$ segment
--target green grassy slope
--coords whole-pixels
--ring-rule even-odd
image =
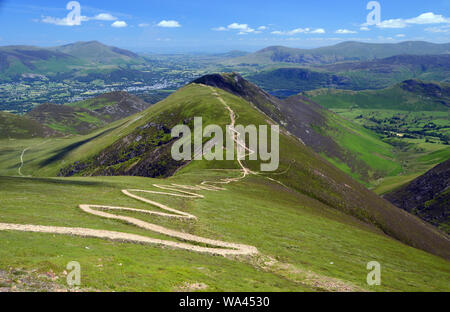
[[[280,150],[281,161],[279,170],[281,174],[273,175],[296,192],[318,201],[332,209],[343,212],[377,228],[400,240],[417,247],[446,256],[448,250],[447,241],[431,227],[425,225],[416,218],[403,213],[369,191],[300,143],[296,138],[284,134],[281,135]],[[26,174],[39,175],[57,175],[61,167],[74,166],[85,163],[89,166],[79,173],[91,175],[98,169],[103,169],[95,162],[105,160],[104,166],[110,166],[110,175],[121,174],[121,166],[130,166],[130,162],[124,162],[114,157],[103,157],[113,152],[113,156],[129,157],[138,152],[134,139],[146,125],[153,123],[169,126],[176,121],[182,122],[184,117],[202,116],[205,124],[212,123],[225,127],[229,122],[228,112],[207,86],[192,84],[183,88],[165,100],[136,115],[112,124],[109,128],[94,133],[88,137],[60,141],[41,146],[32,157],[27,158],[23,169]],[[238,123],[259,125],[267,123],[267,117],[253,108],[247,101],[222,90],[215,89],[238,115]],[[188,173],[199,169],[236,168],[234,163],[217,161],[211,162],[201,161],[188,165],[182,172]],[[148,151],[131,159],[136,165],[147,164],[153,153],[161,149],[149,143],[144,144]],[[17,156],[5,150],[3,157],[6,170],[12,170],[14,161]],[[247,161],[249,167],[255,171],[259,170],[259,161]],[[167,149],[157,155],[167,155]],[[142,172],[130,173],[132,175],[138,175]],[[157,161],[165,158],[156,158]]]
[[[305,95],[327,108],[334,109],[352,108],[369,109],[384,109],[414,111],[448,111],[450,108],[450,84],[446,83],[429,83],[416,80],[408,80],[387,89],[368,91],[358,91],[360,92],[326,89],[305,92]]]
[[[330,109],[345,118],[375,133],[385,143],[390,145],[393,150],[394,160],[402,165],[402,171],[400,176],[396,171],[380,180],[374,182],[376,192],[382,194],[412,180],[438,164],[450,158],[450,149],[448,145],[450,137],[449,109],[450,101],[450,88],[448,83],[430,83],[414,80],[409,80],[402,83],[386,89],[374,91],[366,91],[318,90],[306,92],[305,95],[325,107]]]
[[[89,132],[105,125],[106,123],[101,116],[96,114],[94,115],[92,111],[86,109],[64,105],[46,103],[36,107],[25,115],[25,116],[51,128],[62,133],[69,134],[80,134]]]
[[[85,134],[102,127],[110,123],[124,118],[146,109],[150,105],[139,98],[126,92],[119,91],[104,94],[84,101],[69,103],[66,105],[60,105],[47,103],[38,106],[26,114],[26,116],[62,133],[73,134]]]
[[[327,119],[327,123],[323,130],[328,136],[333,138],[338,145],[347,152],[348,159],[335,157],[322,153],[326,158],[339,168],[361,182],[369,186],[382,177],[395,176],[402,172],[401,162],[397,159],[393,148],[390,144],[383,142],[377,134],[357,124],[343,118],[338,115],[331,112],[326,112]]]
[[[310,147],[359,181],[369,185],[379,178],[396,174],[401,170],[400,162],[394,159],[393,147],[381,140],[379,136],[359,125],[344,119],[302,96],[294,96],[281,100],[270,95],[237,74],[212,75],[204,76],[196,81],[217,87],[233,93],[249,101],[277,122],[284,125],[293,134],[300,138],[306,145]]]
[[[241,183],[227,186],[227,190],[222,192],[201,192],[207,197],[202,200],[171,199],[160,196],[149,197],[197,215],[197,222],[181,222],[133,214],[133,216],[168,227],[207,237],[249,244],[257,247],[261,255],[255,258],[222,258],[185,251],[93,239],[33,233],[1,232],[0,269],[19,268],[24,272],[35,270],[41,274],[52,270],[59,278],[58,283],[65,284],[64,270],[69,261],[79,261],[82,268],[82,287],[94,290],[115,291],[178,291],[188,284],[201,283],[207,286],[203,291],[315,291],[348,290],[387,291],[448,291],[448,261],[407,246],[374,231],[363,224],[304,195],[285,190],[277,184],[261,178],[249,178]],[[152,190],[152,183],[178,183],[195,184],[207,178],[212,180],[236,174],[232,172],[220,172],[208,170],[194,170],[163,181],[148,178],[126,177],[54,179],[40,178],[0,178],[3,195],[0,200],[2,222],[25,223],[65,226],[75,226],[119,231],[160,237],[123,223],[87,215],[77,208],[79,203],[110,204],[146,209],[150,207],[121,195],[120,190],[124,188],[140,188]],[[366,283],[366,263],[374,260],[382,263],[382,286],[369,288]],[[277,260],[274,265],[265,264],[269,256]]]
[[[12,114],[5,112],[0,112],[0,139],[27,139],[43,137],[47,137],[57,135],[57,132],[35,121],[25,117]]]
[[[231,259],[157,247],[55,235],[9,232],[0,232],[0,270],[15,266],[23,271],[54,272],[60,277],[59,282],[64,283],[64,272],[67,262],[77,260],[82,266],[83,287],[101,290],[117,290],[175,291],[194,283],[204,283],[207,291],[308,291],[313,290],[448,291],[448,261],[404,244],[385,235],[381,230],[409,244],[444,255],[450,249],[440,234],[414,217],[404,213],[364,188],[289,135],[282,134],[280,145],[281,164],[277,173],[267,175],[284,183],[285,187],[262,176],[252,176],[240,182],[230,184],[222,192],[199,192],[206,197],[198,200],[169,198],[159,195],[149,195],[148,199],[157,200],[197,216],[199,220],[190,222],[132,214],[147,221],[192,234],[255,246],[260,252],[260,256]],[[0,178],[2,193],[0,200],[2,222],[64,226],[75,226],[120,231],[167,239],[120,222],[103,219],[83,213],[77,206],[81,204],[109,204],[146,209],[150,207],[122,195],[119,190],[126,188],[154,190],[153,184],[196,184],[206,179],[211,180],[238,175],[234,170],[213,170],[238,168],[234,162],[196,161],[185,167],[174,176],[164,180],[135,177],[95,177],[43,178],[56,175],[62,166],[94,157],[126,137],[131,138],[149,123],[158,122],[168,125],[185,116],[203,116],[205,123],[213,122],[222,126],[229,124],[228,112],[207,86],[191,84],[143,112],[116,122],[87,136],[55,139],[49,142],[37,140],[0,141],[0,175],[16,175],[21,148],[32,145],[25,155],[24,174],[32,174],[35,178]],[[237,124],[266,124],[268,119],[245,100],[220,89],[215,89],[237,114]],[[383,285],[374,289],[366,284],[366,263],[374,260],[382,263]],[[245,161],[252,170],[259,170],[259,161]],[[271,257],[277,260],[269,265]]]
[[[360,89],[359,84],[342,75],[335,74],[330,72],[325,72],[308,68],[277,68],[261,71],[246,77],[249,81],[254,83],[272,94],[279,96],[287,96],[297,94],[301,92],[313,90],[327,87],[332,88],[354,90]]]

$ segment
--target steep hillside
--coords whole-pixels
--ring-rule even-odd
[[[103,73],[107,68],[107,71],[118,70],[119,66],[124,65],[134,65],[147,63],[145,60],[132,52],[114,47],[104,45],[96,41],[89,42],[79,42],[72,44],[50,48],[45,48],[29,46],[8,46],[0,47],[0,80],[18,80],[22,78],[38,78],[47,79],[55,77],[59,78],[59,82],[70,77],[82,76],[91,73]],[[101,66],[108,66],[102,69]]]
[[[177,162],[170,157],[170,148],[173,143],[168,130],[175,125],[184,123],[192,127],[192,116],[202,116],[204,124],[218,124],[224,128],[230,121],[229,113],[214,93],[215,91],[230,107],[239,116],[237,122],[244,125],[253,124],[259,125],[268,123],[268,117],[256,110],[248,101],[220,89],[214,89],[198,84],[191,84],[175,93],[165,100],[140,113],[140,119],[129,119],[114,126],[105,131],[94,134],[88,139],[84,139],[67,147],[56,150],[50,158],[35,161],[41,168],[34,172],[54,172],[64,164],[59,174],[67,176],[78,175],[86,176],[99,175],[132,175],[156,177],[172,175],[186,165],[184,161]],[[280,168],[273,177],[300,194],[305,195],[316,203],[320,203],[363,221],[408,244],[449,258],[448,240],[418,219],[389,204],[359,184],[303,145],[295,138],[283,132],[280,137]],[[181,171],[187,173],[202,169],[235,169],[237,165],[234,161],[194,161]],[[245,161],[251,170],[259,171],[260,161]],[[28,166],[29,170],[35,166],[32,161]]]
[[[336,109],[338,108],[385,109],[411,111],[448,111],[450,108],[450,84],[446,83],[439,83],[425,82],[418,80],[407,80],[399,84],[382,90],[364,91],[357,92],[349,91],[327,89],[323,90],[314,90],[303,94],[325,107]]]
[[[375,182],[377,193],[383,194],[423,174],[436,165],[450,158],[450,150],[449,145],[450,139],[449,104],[449,83],[437,83],[414,80],[408,80],[386,89],[371,91],[350,91],[323,89],[303,93],[307,97],[338,114],[342,117],[373,132],[386,143],[394,148],[395,159],[402,163],[402,171],[401,175],[396,174]]]
[[[38,106],[26,114],[27,117],[51,128],[67,134],[85,134],[106,124],[100,117],[102,116],[96,114],[89,110],[81,108],[49,103],[46,103]]]
[[[383,197],[398,207],[403,209],[442,229],[450,234],[450,159],[445,162],[440,164],[421,176],[404,186],[394,191],[384,195]]]
[[[6,46],[4,47],[0,47],[0,78],[4,78],[18,76],[31,73],[38,74],[44,74],[68,71],[74,66],[83,64],[83,61],[72,56],[58,51],[52,51],[47,49],[29,46]]]
[[[0,139],[26,139],[48,137],[58,135],[58,133],[52,129],[26,117],[16,115],[5,112],[0,112]]]
[[[274,173],[259,173],[260,161],[244,161],[245,167],[256,173],[225,185],[221,191],[206,191],[201,182],[240,177],[243,171],[236,161],[193,161],[185,166],[183,162],[163,163],[171,142],[164,143],[164,129],[185,122],[190,125],[194,116],[203,116],[204,125],[212,123],[223,126],[230,124],[234,113],[237,124],[267,125],[271,120],[252,106],[249,102],[226,91],[198,84],[191,84],[181,89],[165,100],[136,115],[113,123],[87,136],[63,138],[49,141],[6,141],[0,144],[0,175],[9,170],[17,171],[20,164],[19,155],[24,146],[35,146],[26,152],[22,172],[35,178],[1,178],[1,223],[73,227],[128,233],[172,243],[186,243],[186,241],[134,226],[120,220],[108,220],[80,211],[77,205],[90,204],[138,208],[142,211],[116,211],[119,215],[140,219],[157,227],[192,235],[254,246],[260,252],[254,256],[222,258],[181,249],[165,248],[155,244],[145,245],[92,238],[1,230],[0,269],[10,266],[12,259],[26,269],[38,268],[42,272],[62,272],[70,258],[89,264],[83,269],[85,285],[94,289],[135,290],[176,290],[188,283],[204,283],[207,290],[250,290],[256,288],[263,290],[391,290],[448,290],[448,261],[412,247],[419,248],[448,259],[450,250],[448,239],[430,225],[383,200],[334,167],[282,129],[280,137],[280,168]],[[150,191],[139,195],[196,216],[195,221],[142,214],[143,210],[156,212],[160,209],[120,194],[123,189]],[[366,266],[369,261],[383,262],[383,284],[376,288],[368,287],[366,281],[367,271]],[[160,187],[180,187],[185,191],[199,193],[202,197],[190,198],[167,196],[171,191],[165,188],[162,195]],[[74,174],[88,177],[55,178],[60,169],[83,164],[87,166]],[[175,174],[167,179],[140,178],[135,176],[95,177],[91,175],[128,173],[134,175],[170,175],[176,167]],[[134,173],[132,163],[141,168],[140,172]],[[406,270],[408,274],[399,279],[397,274]],[[133,163],[121,162],[129,158]]]
[[[353,90],[357,90],[361,89],[361,81],[353,81],[348,77],[330,72],[317,71],[317,70],[305,68],[279,68],[259,72],[245,77],[271,94],[281,97],[286,97],[300,93],[300,92],[313,90],[321,88],[331,88]]]
[[[328,64],[345,61],[370,60],[380,58],[387,58],[395,55],[408,54],[414,55],[437,54],[447,54],[450,50],[450,44],[437,44],[417,41],[392,44],[380,44],[357,42],[345,42],[332,46],[313,49],[299,49],[276,46],[268,47],[257,52],[238,58],[228,60],[226,64],[256,64],[261,65],[275,63],[292,63],[308,65],[315,65]]]
[[[105,120],[114,121],[124,118],[144,110],[151,105],[138,97],[123,91],[117,91],[115,92],[107,93],[84,101],[71,103],[67,105],[74,107],[81,107],[100,114]]]
[[[84,134],[99,128],[107,124],[134,114],[139,112],[151,106],[141,99],[126,92],[112,92],[84,101],[71,103],[66,105],[47,104],[43,104],[30,111],[26,116],[63,133]]]
[[[283,130],[280,139],[280,168],[274,173],[259,173],[259,162],[244,161],[245,166],[256,172],[242,179],[239,163],[231,161],[194,161],[179,169],[176,174],[166,179],[141,178],[134,176],[54,178],[60,169],[75,163],[81,164],[100,159],[103,151],[113,151],[110,146],[123,147],[116,155],[136,150],[136,165],[145,164],[145,157],[156,156],[154,164],[158,164],[158,154],[166,153],[164,143],[157,147],[158,126],[170,127],[174,123],[190,123],[193,116],[203,116],[205,122],[223,126],[231,123],[232,115],[224,103],[235,113],[236,124],[267,124],[270,118],[258,111],[247,101],[223,90],[192,83],[159,103],[138,114],[113,123],[86,136],[74,136],[50,140],[3,140],[0,145],[1,223],[41,225],[49,227],[73,227],[134,235],[171,243],[186,244],[185,240],[146,230],[120,220],[107,220],[80,210],[79,205],[110,205],[143,209],[138,211],[114,211],[122,217],[137,218],[158,228],[166,228],[180,233],[253,246],[259,251],[255,256],[222,257],[176,248],[162,248],[157,244],[135,244],[121,240],[0,230],[0,270],[20,265],[21,271],[53,272],[61,283],[65,283],[64,271],[68,262],[76,260],[83,264],[83,285],[89,289],[117,291],[181,291],[194,284],[208,291],[312,291],[448,291],[448,260],[409,246],[423,249],[449,259],[448,239],[429,225],[378,197],[332,166]],[[195,221],[148,214],[160,212],[159,208],[123,195],[120,190],[146,190],[150,193],[133,193],[196,216]],[[367,264],[370,260],[382,263],[382,285],[370,287],[366,284]],[[97,163],[98,173],[107,168],[116,175],[122,170],[132,171],[129,165],[114,167],[114,157],[103,156],[105,163]],[[235,181],[223,186],[220,191],[207,191],[201,182],[206,181],[219,182],[230,178]],[[155,136],[138,140],[148,152],[138,155],[135,143],[148,124]],[[201,195],[194,198],[167,196],[176,187]],[[15,176],[21,163],[20,154],[24,148],[29,148],[23,157],[22,172],[32,178],[2,177],[7,173]],[[86,168],[85,175],[95,174],[96,166]],[[143,165],[142,174],[149,173]],[[174,163],[178,169],[184,163]]]
[[[142,60],[138,55],[130,51],[118,48],[105,45],[97,41],[89,41],[87,42],[78,42],[66,45],[51,48],[51,50],[60,52],[74,57],[92,62],[102,63],[124,62],[128,62],[132,61],[141,62]]]
[[[392,147],[382,141],[374,134],[360,126],[352,123],[325,109],[308,99],[300,95],[294,96],[281,100],[265,92],[255,85],[247,81],[237,74],[224,74],[222,75],[210,75],[202,77],[194,82],[217,87],[241,97],[245,99],[279,123],[285,125],[286,129],[297,137],[308,146],[324,156],[336,165],[359,180],[366,183],[381,177],[400,171],[400,164],[393,159]]]

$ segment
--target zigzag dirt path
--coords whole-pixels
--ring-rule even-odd
[[[169,185],[153,185],[164,191],[134,190],[121,190],[125,195],[159,208],[168,212],[159,212],[132,208],[83,204],[78,207],[89,214],[109,219],[119,220],[153,232],[163,234],[186,242],[179,242],[157,239],[139,235],[120,232],[82,228],[77,228],[35,225],[27,225],[0,223],[0,230],[61,234],[85,237],[92,237],[118,241],[147,244],[152,244],[204,253],[220,255],[249,255],[258,253],[256,247],[205,238],[173,230],[135,218],[113,214],[105,211],[129,211],[172,218],[185,219],[198,219],[194,215],[174,209],[162,204],[137,195],[132,193],[145,193],[187,198],[203,198],[205,197],[192,191],[221,191],[226,189],[213,185],[218,184],[223,185],[240,181],[250,174],[255,174],[243,165],[242,161],[238,156],[238,162],[241,168],[242,175],[239,177],[222,179],[218,181],[204,181],[200,184],[194,186],[173,184]],[[230,114],[231,124],[229,129],[232,133],[233,140],[250,154],[255,152],[246,147],[239,139],[239,134],[235,129],[235,113],[212,87],[209,87],[214,95],[226,108]],[[207,246],[194,245],[187,242],[202,244]]]

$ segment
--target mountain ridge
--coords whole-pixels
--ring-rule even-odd
[[[26,117],[8,113],[6,112],[0,111],[0,139],[20,139],[41,138],[45,138],[57,136],[61,136],[61,134],[47,126],[43,125],[36,121]]]
[[[119,120],[144,110],[152,105],[135,96],[124,91],[116,91],[114,92],[106,93],[90,99],[79,102],[75,102],[64,105],[46,103],[38,106],[26,114],[26,116],[60,132],[74,134],[85,134],[102,127],[109,123]]]
[[[347,172],[366,184],[369,180],[395,170],[397,165],[393,166],[394,161],[392,160],[391,149],[387,144],[380,141],[372,134],[352,124],[335,114],[325,109],[317,103],[300,94],[283,99],[276,98],[248,81],[238,74],[219,74],[207,75],[196,80],[192,83],[200,83],[223,89],[247,100],[276,122],[282,125],[305,144],[316,152],[349,168]],[[349,147],[344,147],[340,142],[340,136],[366,146],[366,151],[361,152]],[[372,168],[370,164],[371,154],[376,152],[380,155],[377,160],[384,163],[384,170]],[[361,153],[365,156],[361,158]]]
[[[115,59],[123,59],[129,61],[133,59],[137,59],[140,57],[138,55],[130,51],[122,49],[112,46],[105,45],[98,41],[81,41],[72,43],[60,46],[54,47],[49,48],[49,50],[56,51],[76,57],[82,59],[88,60],[94,62],[99,62],[106,63],[111,61]]]
[[[0,77],[9,78],[29,73],[49,75],[73,72],[74,68],[91,64],[117,65],[136,64],[143,64],[145,60],[133,52],[115,47],[105,45],[97,41],[81,42],[83,41],[56,47],[16,46],[0,46]]]
[[[378,90],[366,90],[358,91],[327,89],[319,89],[301,93],[328,108],[348,108],[352,107],[357,108],[376,108],[405,110],[440,111],[447,111],[450,106],[450,83],[427,82],[416,79],[409,79],[387,88]],[[394,99],[387,100],[391,92]]]
[[[310,49],[301,49],[282,46],[271,46],[245,56],[236,58],[229,61],[230,64],[238,64],[243,63],[254,64],[291,63],[315,65],[320,65],[346,61],[367,60],[390,57],[395,55],[406,54],[420,55],[427,54],[446,54],[450,53],[450,43],[438,44],[422,41],[409,41],[398,43],[381,44],[377,43],[368,43],[352,41],[348,41],[329,46]]]
[[[382,89],[409,79],[417,79],[429,81],[450,82],[450,53],[441,55],[398,55],[386,58],[367,61],[354,61],[311,67],[289,67],[271,68],[249,74],[246,78],[273,94],[282,97],[322,88],[330,88],[351,90],[355,91],[371,89]]]
[[[170,150],[174,141],[170,136],[170,127],[183,122],[191,128],[194,122],[188,116],[202,116],[204,124],[213,123],[225,127],[229,122],[228,112],[218,100],[209,87],[197,81],[184,87],[161,102],[140,113],[141,118],[127,123],[123,126],[94,139],[81,148],[85,150],[92,146],[102,146],[101,140],[108,138],[108,145],[80,158],[70,160],[66,158],[66,166],[60,170],[60,176],[112,176],[121,175],[163,177],[190,172],[199,168],[208,169],[235,169],[235,163],[222,161],[202,162],[192,162],[188,165],[184,162],[174,162],[170,155]],[[448,249],[448,241],[443,234],[426,224],[416,217],[407,214],[371,192],[302,144],[293,136],[281,130],[280,137],[280,164],[278,180],[288,187],[319,202],[372,225],[393,237],[412,246],[449,258]],[[213,88],[239,117],[237,123],[248,124],[267,124],[268,117],[243,98],[223,90]],[[246,161],[246,167],[257,172],[260,161]]]

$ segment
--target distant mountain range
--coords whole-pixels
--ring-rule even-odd
[[[105,45],[97,41],[91,41],[87,42],[78,42],[48,49],[70,55],[77,58],[94,62],[107,63],[116,62],[120,61],[127,62],[141,60],[139,56],[133,52],[115,47]]]
[[[302,92],[322,88],[330,88],[352,90],[376,89],[385,88],[405,80],[412,79],[419,79],[431,81],[435,81],[450,82],[450,54],[444,54],[442,55],[399,55],[386,58],[367,61],[353,61],[307,68],[280,68],[264,70],[250,75],[246,78],[260,86],[272,94],[283,97]]]
[[[10,46],[0,47],[0,78],[7,79],[5,78],[29,74],[39,74],[49,76],[73,71],[88,66],[96,66],[95,70],[100,70],[99,65],[115,65],[138,64],[145,63],[144,59],[132,52],[114,47],[108,46],[96,41],[80,42],[57,47],[43,48],[28,46]]]
[[[450,43],[442,44],[437,44],[419,41],[411,41],[399,43],[385,44],[354,42],[353,41],[340,43],[336,45],[312,49],[299,49],[280,46],[272,46],[253,53],[226,61],[225,64],[235,65],[242,64],[258,64],[256,65],[279,63],[293,63],[307,65],[320,65],[348,61],[365,61],[405,54],[414,55],[423,55],[450,54]]]
[[[282,63],[309,66],[317,66],[342,62],[369,61],[400,55],[441,55],[450,54],[450,44],[438,44],[416,41],[393,44],[376,44],[357,42],[345,42],[332,46],[313,49],[298,49],[279,46],[268,47],[257,52],[251,53],[236,51],[215,55],[219,62],[228,66],[249,65],[264,65]],[[54,75],[77,70],[84,66],[94,65],[130,65],[149,63],[144,58],[130,51],[105,45],[97,41],[78,42],[61,46],[45,48],[26,46],[8,46],[0,47],[0,78],[4,79],[15,75],[30,74]],[[395,67],[406,63],[410,65],[428,63],[430,59],[404,57],[403,59],[394,59],[373,63],[351,63],[334,67],[324,67],[325,71],[347,71],[380,68],[385,71],[386,66],[391,71]],[[434,68],[442,63],[448,64],[448,59],[436,59],[431,61],[430,67]],[[423,67],[421,71],[427,71]]]

